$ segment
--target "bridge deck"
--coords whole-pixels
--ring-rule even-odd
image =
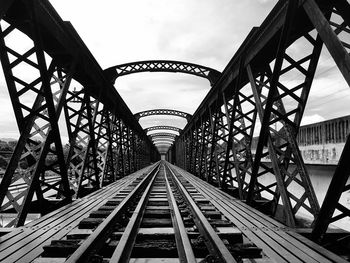
[[[190,183],[199,194],[208,201],[230,221],[234,224],[234,228],[242,232],[245,243],[252,243],[256,246],[262,249],[262,258],[253,258],[255,259],[244,258],[243,262],[348,262],[314,243],[297,233],[292,229],[286,227],[278,222],[224,193],[212,186],[177,167],[169,165],[169,167],[178,178],[182,178],[181,184]],[[37,262],[51,262],[43,260],[45,258],[37,259],[44,251],[44,246],[48,246],[53,240],[57,240],[64,239],[68,233],[72,233],[77,227],[80,221],[104,204],[119,192],[123,192],[126,186],[130,185],[137,178],[141,176],[151,169],[151,167],[147,167],[112,184],[100,190],[74,202],[31,223],[23,227],[15,229],[0,238],[0,262],[30,262],[34,260]],[[57,259],[57,262],[64,262],[66,259]],[[194,191],[186,189],[190,194]],[[88,232],[94,230],[85,230]]]
[[[149,169],[149,167],[140,170],[135,173],[124,178],[108,186],[72,203],[61,208],[41,218],[26,225],[26,226],[15,229],[0,238],[0,262],[30,262],[40,255],[43,251],[43,246],[50,244],[51,240],[61,239],[69,232],[77,226],[81,220],[89,215],[91,211],[99,207],[103,204],[117,192],[130,183],[136,178]]]
[[[181,174],[190,182],[205,196],[214,204],[216,208],[224,214],[228,218],[243,232],[245,236],[258,246],[263,249],[264,253],[278,262],[348,262],[299,234],[293,229],[287,227],[253,208],[221,191],[209,184],[203,181],[198,181],[198,179],[189,173],[177,167],[173,166],[177,172]]]

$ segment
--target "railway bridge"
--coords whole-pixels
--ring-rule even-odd
[[[350,258],[350,233],[331,225],[350,216],[350,206],[341,202],[342,196],[350,190],[350,138],[342,133],[345,144],[323,202],[319,204],[298,143],[309,140],[306,131],[297,139],[298,133],[319,61],[322,47],[327,50],[346,83],[350,86],[350,3],[345,0],[279,0],[259,27],[253,28],[221,73],[210,67],[182,61],[156,60],[130,62],[103,69],[70,23],[63,20],[48,0],[1,0],[0,5],[0,56],[3,73],[20,135],[0,183],[0,262],[328,262],[348,262]],[[206,79],[211,88],[195,112],[191,114],[175,109],[153,108],[133,114],[117,91],[117,78],[141,72],[176,72]],[[139,120],[152,115],[169,115],[185,119],[187,125],[179,127],[161,123],[150,127],[142,127]],[[294,52],[297,45],[303,45],[303,52]],[[69,137],[69,143],[64,145],[63,136]]]

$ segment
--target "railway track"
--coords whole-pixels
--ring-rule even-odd
[[[268,262],[261,249],[246,240],[240,231],[220,212],[190,183],[182,177],[176,177],[170,167],[165,162],[161,162],[150,171],[141,175],[119,191],[96,210],[90,212],[89,216],[81,220],[78,225],[61,238],[56,240],[51,240],[50,244],[44,246],[41,255],[32,262],[38,263],[51,262],[241,262],[244,258],[257,259],[265,257],[263,262]]]
[[[278,222],[177,167],[162,161],[127,176],[99,190],[73,202],[20,228],[5,230],[0,238],[0,262],[34,263],[91,262],[131,262],[135,263],[164,262],[253,262],[257,263],[280,262],[347,262],[342,258],[321,247]]]

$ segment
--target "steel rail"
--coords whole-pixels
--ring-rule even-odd
[[[165,169],[164,172],[167,194],[170,200],[169,204],[170,206],[170,210],[175,236],[176,243],[178,251],[179,258],[179,262],[197,263],[196,259],[192,249],[191,243],[188,237],[185,226],[174,196],[171,189],[169,181],[167,177],[167,169]]]
[[[111,228],[117,221],[128,205],[132,202],[135,197],[150,179],[152,174],[156,174],[159,170],[159,164],[153,167],[153,168],[132,191],[128,195],[96,229],[94,231],[79,247],[66,261],[66,263],[86,262],[86,259],[94,248],[98,245],[101,245],[103,239]]]
[[[168,166],[170,173],[172,176],[173,180],[176,184],[182,195],[185,199],[192,213],[193,219],[201,235],[205,237],[206,243],[208,247],[209,252],[220,262],[226,262],[235,263],[237,262],[231,254],[223,242],[208,221],[204,215],[179,180],[175,175],[171,168]]]
[[[121,238],[120,239],[116,248],[113,253],[112,257],[110,258],[110,262],[129,262],[130,258],[137,235],[145,210],[146,205],[151,191],[150,191],[156,177],[160,169],[160,164],[158,171],[154,175],[143,194],[126,227]]]

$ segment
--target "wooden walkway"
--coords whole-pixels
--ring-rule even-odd
[[[50,244],[51,240],[55,240],[63,238],[66,234],[76,227],[82,219],[88,216],[91,212],[104,204],[120,190],[127,186],[137,178],[150,169],[150,166],[134,173],[87,196],[46,215],[38,220],[33,221],[25,226],[13,230],[0,238],[0,262],[20,262],[27,263],[32,261],[44,251],[43,246]]]
[[[295,263],[306,262],[310,263],[323,262],[349,262],[313,242],[280,223],[238,200],[221,191],[204,181],[200,180],[196,177],[180,168],[175,166],[171,166],[175,171],[191,183],[221,212],[235,225],[239,228],[248,239],[263,250],[266,255],[277,262],[291,262]]]
[[[262,259],[244,259],[243,262],[312,262],[349,262],[321,247],[287,227],[240,201],[219,190],[214,187],[181,169],[175,166],[169,165],[176,176],[191,184],[242,232],[245,240],[255,244],[258,247],[262,249],[264,256]],[[81,220],[89,215],[93,211],[105,204],[110,198],[130,184],[152,168],[149,166],[93,193],[43,217],[23,227],[15,229],[0,238],[0,262],[30,262],[43,253],[43,246],[49,245],[51,241],[61,239],[74,229],[75,229]]]

